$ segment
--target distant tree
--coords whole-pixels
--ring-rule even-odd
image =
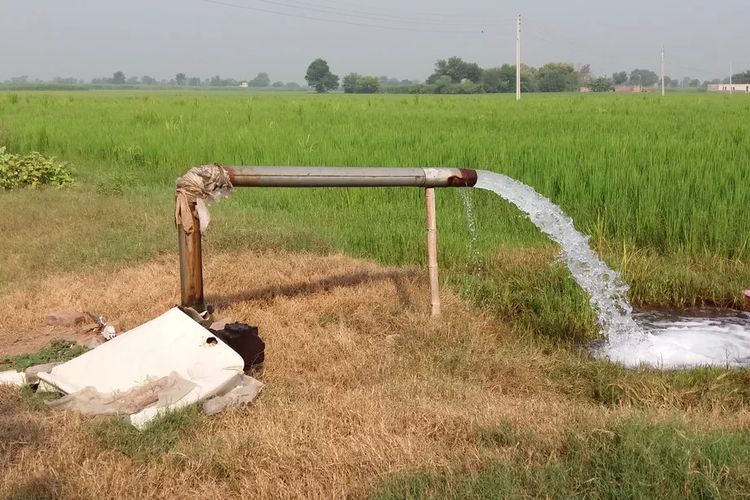
[[[254,87],[267,87],[270,85],[271,81],[268,73],[262,72],[257,74],[255,78],[249,82],[249,86]]]
[[[388,79],[384,77],[366,76],[360,75],[356,73],[351,73],[342,78],[342,87],[345,93],[377,93],[381,86],[388,85]]]
[[[356,73],[352,72],[344,76],[342,80],[342,87],[345,93],[356,93],[357,82],[360,77],[360,75]]]
[[[126,79],[125,75],[122,71],[118,71],[114,73],[112,78],[111,83],[116,84],[122,84],[126,83]]]
[[[480,81],[482,90],[489,93],[500,93],[515,92],[516,74],[516,70],[515,65],[504,64],[501,68],[489,68],[484,70]],[[534,80],[536,69],[522,64],[521,69],[521,88],[522,92],[533,92],[535,89]]]
[[[357,79],[356,86],[356,93],[364,93],[368,94],[377,93],[380,88],[380,82],[376,77],[372,76],[361,76]]]
[[[732,77],[732,81],[733,83],[742,84],[750,84],[750,70],[740,73],[734,74]]]
[[[441,75],[435,80],[433,84],[435,93],[442,94],[453,93],[452,88],[451,88],[454,83],[451,77],[447,75]]]
[[[73,85],[78,84],[78,80],[76,78],[70,77],[65,78],[61,77],[56,77],[53,79],[53,83],[67,85]]]
[[[187,81],[187,77],[186,77],[185,73],[177,73],[175,77],[175,81],[177,85],[185,85]]]
[[[471,94],[480,93],[482,90],[482,86],[479,84],[472,81],[468,79],[464,79],[460,84],[459,93],[466,94]]]
[[[628,82],[628,73],[624,71],[620,72],[617,72],[612,75],[612,80],[615,86],[616,85],[622,85]]]
[[[299,83],[294,82],[288,82],[285,84],[285,88],[290,89],[298,89],[302,87],[298,84]]]
[[[692,78],[688,76],[687,76],[682,79],[681,86],[684,88],[689,87],[692,80]]]
[[[130,76],[132,77],[128,77],[126,81],[129,84],[136,84],[139,82],[139,78],[136,76]]]
[[[311,87],[315,89],[317,93],[324,93],[328,91],[337,89],[339,85],[339,77],[331,72],[328,64],[325,60],[318,58],[311,63],[308,68],[306,74],[305,79]]]
[[[201,86],[201,79],[198,77],[189,77],[187,80],[187,85],[193,87],[197,87]]]
[[[272,87],[276,88],[280,88],[284,87],[284,82],[281,81],[277,81],[272,84]]]
[[[209,85],[214,86],[219,86],[223,85],[223,81],[219,75],[215,75],[210,78]]]
[[[614,87],[614,83],[612,79],[605,77],[600,77],[591,81],[589,87],[592,92],[608,92],[612,91]]]
[[[448,76],[453,83],[459,83],[465,79],[467,79],[475,83],[479,83],[482,75],[482,70],[477,63],[468,63],[459,57],[454,56],[446,60],[444,59],[438,60],[435,65],[435,69],[432,75],[428,78],[427,83],[434,84],[442,76]]]
[[[28,83],[29,77],[25,75],[20,76],[12,77],[11,76],[10,82],[14,84],[24,84]]]
[[[701,83],[699,79],[693,79],[689,81],[689,86],[693,88],[697,88],[701,86]]]
[[[502,68],[488,68],[482,71],[482,75],[480,80],[483,91],[489,93],[496,93],[503,92],[508,86],[508,82],[505,78]]]
[[[660,79],[658,75],[654,72],[650,70],[642,69],[634,69],[630,74],[629,79],[630,85],[641,85],[645,87],[651,87],[658,83]]]
[[[539,92],[560,92],[576,90],[578,87],[578,78],[572,65],[567,63],[547,63],[539,69],[536,75],[536,81]]]
[[[148,85],[152,85],[157,83],[156,79],[150,76],[145,75],[141,77],[141,83],[144,84]]]
[[[587,86],[591,83],[592,79],[590,64],[584,64],[576,71],[577,85],[578,87]]]

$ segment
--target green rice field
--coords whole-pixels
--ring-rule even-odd
[[[7,285],[34,275],[87,266],[117,265],[176,251],[172,214],[174,180],[191,166],[215,162],[228,165],[455,166],[503,172],[530,185],[562,207],[591,238],[594,248],[632,284],[631,298],[636,305],[675,305],[710,304],[739,307],[742,287],[750,287],[750,216],[750,100],[745,96],[698,94],[672,95],[528,95],[518,104],[512,96],[332,95],[213,92],[90,91],[86,92],[0,92],[0,144],[12,152],[40,151],[71,163],[78,182],[72,189],[12,192],[0,197],[4,217],[0,229],[9,239],[0,251],[0,284]],[[438,192],[439,249],[444,282],[522,328],[557,338],[588,338],[596,333],[585,298],[555,259],[555,250],[519,212],[489,193],[471,192],[479,234],[473,242],[459,192]],[[423,193],[418,190],[330,189],[302,190],[244,190],[213,208],[214,223],[206,236],[208,248],[280,247],[316,252],[340,251],[389,263],[422,265],[425,261]]]

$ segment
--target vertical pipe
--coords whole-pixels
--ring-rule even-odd
[[[181,306],[190,307],[201,313],[206,310],[203,289],[202,256],[200,224],[195,208],[195,202],[189,204],[194,230],[189,235],[181,225],[177,225],[178,234],[181,288]]]
[[[425,191],[427,218],[427,237],[428,265],[431,299],[431,313],[434,318],[440,316],[441,308],[439,289],[437,251],[436,205],[435,200],[435,188],[427,188]]]

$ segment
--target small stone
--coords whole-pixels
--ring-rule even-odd
[[[73,311],[58,311],[47,314],[46,319],[46,324],[54,326],[73,327],[82,324],[86,321],[85,315],[79,312]]]

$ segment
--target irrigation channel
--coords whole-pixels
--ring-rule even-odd
[[[680,311],[640,311],[635,314],[627,298],[628,286],[617,271],[610,269],[589,247],[589,238],[576,230],[572,220],[556,205],[530,187],[505,175],[484,171],[477,171],[478,177],[475,187],[493,192],[510,202],[527,215],[537,227],[560,246],[562,259],[576,281],[590,297],[590,303],[596,312],[605,340],[592,347],[592,352],[595,356],[624,364],[631,367],[646,365],[661,369],[673,369],[712,365],[739,367],[750,366],[750,314],[740,312],[711,309]]]

